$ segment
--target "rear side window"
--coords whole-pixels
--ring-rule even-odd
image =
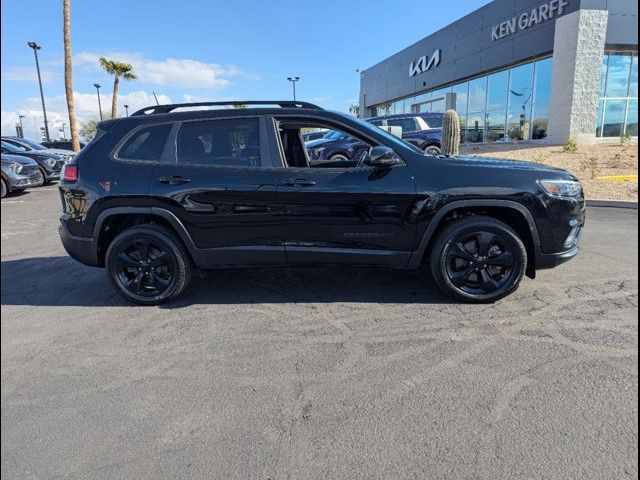
[[[234,166],[257,167],[262,165],[260,153],[259,119],[255,118],[243,118],[239,119],[226,119],[186,122],[181,125],[177,140],[178,163],[222,166]]]
[[[119,151],[117,156],[121,159],[159,161],[163,151],[167,138],[172,127],[171,123],[146,127],[136,131],[125,143]]]
[[[413,118],[398,118],[394,119],[387,119],[387,126],[392,126],[401,127],[403,132],[408,132],[416,130],[415,122]]]

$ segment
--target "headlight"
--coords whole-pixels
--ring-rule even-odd
[[[539,180],[539,183],[546,193],[554,197],[577,197],[581,195],[582,191],[582,186],[579,181],[563,180]]]
[[[52,167],[55,165],[56,161],[56,159],[50,157],[46,157],[42,156],[44,157],[40,157],[43,162],[50,167]]]
[[[19,174],[21,171],[23,167],[23,165],[19,163],[15,162],[9,165],[9,169],[15,173],[15,174]]]
[[[325,148],[326,147],[319,147],[311,149],[311,157],[314,159],[318,159]]]

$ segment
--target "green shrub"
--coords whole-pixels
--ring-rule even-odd
[[[576,140],[572,138],[571,138],[564,144],[563,149],[563,151],[571,153],[575,153],[577,151],[578,147]]]

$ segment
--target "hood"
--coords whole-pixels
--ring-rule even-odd
[[[18,163],[22,165],[29,166],[38,165],[35,161],[30,158],[24,156],[9,154],[2,154],[1,159],[3,163]]]
[[[327,144],[338,141],[342,140],[340,139],[329,139],[322,138],[314,140],[305,143],[305,147],[309,149],[310,148],[314,148]]]
[[[72,151],[68,150],[53,148],[48,148],[44,150],[38,150],[37,152],[45,153],[53,155],[56,155],[64,158],[68,157],[72,157],[77,153]]]
[[[456,157],[443,157],[445,160],[453,165],[479,167],[498,168],[534,171],[551,171],[560,173],[562,172],[569,173],[563,169],[543,164],[523,161],[498,158],[483,157],[475,156],[458,156]]]

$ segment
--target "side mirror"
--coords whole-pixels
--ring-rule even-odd
[[[383,168],[387,168],[404,163],[401,157],[393,151],[390,147],[384,146],[374,146],[371,150],[368,156],[364,161],[364,164],[372,167]]]

